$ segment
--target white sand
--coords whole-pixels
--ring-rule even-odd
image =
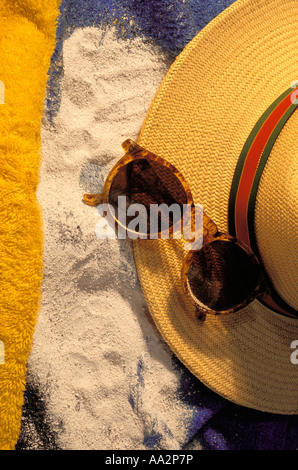
[[[42,167],[38,197],[43,209],[45,238],[43,300],[29,364],[30,373],[38,383],[46,401],[53,428],[58,434],[58,445],[65,449],[144,449],[144,437],[161,435],[160,447],[166,449],[179,449],[186,435],[187,420],[192,411],[176,397],[180,378],[170,362],[172,355],[152,323],[138,282],[130,241],[98,240],[94,232],[98,216],[95,209],[82,204],[82,193],[100,189],[107,172],[122,154],[121,143],[127,138],[136,139],[147,111],[157,89],[169,66],[165,59],[157,50],[137,39],[132,42],[117,41],[113,29],[102,40],[103,32],[97,28],[77,29],[64,44],[64,72],[61,107],[55,122],[55,128],[51,129],[45,116],[42,131]]]

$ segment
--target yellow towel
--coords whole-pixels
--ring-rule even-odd
[[[31,348],[41,298],[43,241],[41,209],[37,200],[36,191],[39,180],[39,168],[41,156],[41,141],[40,132],[48,71],[55,44],[56,22],[58,16],[59,0],[0,0],[0,80],[5,84],[4,104],[0,104],[0,343],[4,358],[0,363],[0,450],[13,450],[19,437],[23,399],[26,379],[26,365]]]

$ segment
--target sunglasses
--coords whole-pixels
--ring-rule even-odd
[[[144,149],[128,138],[122,145],[125,154],[111,170],[106,180],[101,194],[84,194],[83,199],[85,203],[92,206],[105,205],[108,219],[114,222],[118,228],[124,229],[134,238],[148,238],[148,232],[151,238],[162,238],[165,219],[168,221],[170,237],[175,238],[175,227],[178,222],[169,211],[159,212],[158,221],[152,234],[152,221],[150,217],[150,207],[157,206],[170,207],[174,204],[181,209],[182,214],[184,206],[191,207],[190,216],[187,222],[187,227],[194,228],[193,211],[195,206],[189,186],[181,173],[171,164],[162,158]],[[268,294],[268,284],[265,277],[265,273],[256,255],[244,244],[236,238],[219,231],[215,223],[203,212],[203,242],[198,249],[189,249],[182,266],[181,279],[184,290],[194,301],[196,305],[197,318],[204,320],[207,314],[223,314],[236,312],[263,295]],[[128,214],[125,220],[121,220],[119,209],[119,197],[125,196],[125,204],[128,209],[134,203],[146,208],[145,230],[141,233],[131,228],[132,215]]]

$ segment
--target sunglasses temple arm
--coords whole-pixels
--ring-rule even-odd
[[[88,205],[93,206],[98,206],[102,201],[102,194],[84,194],[83,197],[84,202]]]
[[[127,139],[122,145],[126,155],[130,155],[132,158],[136,157],[138,153],[142,152],[143,153],[145,152],[149,154],[150,153],[146,151],[136,143],[130,139]],[[97,206],[101,204],[103,199],[103,195],[98,193],[96,194],[84,194],[83,196],[83,200],[87,205],[92,206]]]
[[[137,153],[142,151],[148,152],[131,139],[128,139],[122,143],[122,147],[126,154],[129,154],[133,156]]]

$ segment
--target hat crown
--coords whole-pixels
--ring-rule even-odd
[[[298,292],[297,288],[298,282],[298,209],[298,139],[295,131],[298,125],[298,115],[296,111],[283,128],[272,150],[259,185],[255,218],[256,236],[263,263],[279,295],[294,309],[298,311]]]
[[[274,177],[271,177],[271,186],[269,179],[266,189],[269,196],[272,192],[272,184],[274,196],[282,197],[281,201],[276,201],[276,207],[272,206],[272,197],[266,198],[266,191],[261,197],[266,209],[265,214],[269,222],[272,213],[288,198],[293,190],[291,181],[287,181],[285,186],[283,180],[279,185],[280,177],[277,168],[285,162],[280,163],[285,157],[278,152],[277,160],[270,160],[270,156],[275,143],[280,133],[298,107],[297,93],[298,95],[297,82],[293,82],[293,85],[277,98],[263,114],[253,128],[246,141],[237,162],[230,193],[228,217],[229,215],[229,232],[235,236],[252,249],[262,262],[261,247],[262,243],[262,236],[257,239],[256,232],[255,208],[257,198],[260,197],[259,191],[259,185],[262,180],[263,172],[268,163],[275,169],[274,175],[278,175],[278,181],[274,181]],[[298,318],[298,312],[296,308],[287,304],[275,290],[272,274],[270,254],[265,267],[267,272],[271,271],[268,281],[271,289],[271,300],[262,302],[279,313],[292,315]],[[279,219],[279,225],[271,225],[271,232],[268,231],[265,246],[270,248],[270,240],[276,234],[283,239],[279,241],[280,247],[285,243],[285,248],[290,252],[292,247],[288,240],[288,234],[287,220],[284,220],[281,214],[277,214]],[[291,275],[291,279],[295,281],[296,269]],[[290,224],[292,215],[289,211],[285,216],[290,218]],[[294,167],[295,162],[289,161],[290,168]],[[295,264],[296,257],[292,258],[292,253],[288,253]],[[287,266],[283,267],[286,276]],[[260,212],[265,215],[261,207]],[[262,224],[262,215],[259,223]],[[295,152],[291,152],[291,158]],[[292,174],[290,171],[290,179]],[[264,178],[266,179],[266,172]]]

